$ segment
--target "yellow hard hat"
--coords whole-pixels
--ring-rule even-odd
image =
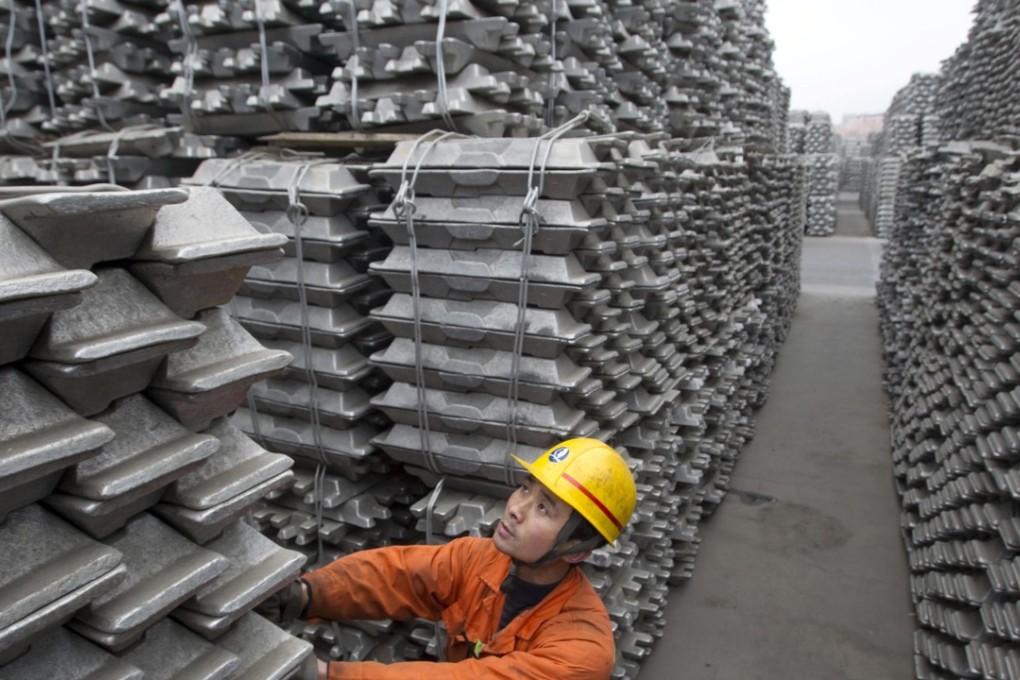
[[[583,516],[611,544],[616,540],[629,520],[636,503],[636,485],[626,461],[616,450],[599,440],[588,438],[573,438],[548,449],[531,464],[513,455],[513,459],[553,493]]]

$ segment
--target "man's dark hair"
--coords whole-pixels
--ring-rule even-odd
[[[570,539],[577,540],[583,542],[595,537],[600,537],[601,540],[596,547],[600,547],[606,544],[605,540],[593,525],[575,510],[572,511],[580,517],[581,521],[571,534]]]

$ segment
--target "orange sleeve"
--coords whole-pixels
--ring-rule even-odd
[[[373,620],[390,619],[402,621],[420,617],[436,621],[445,607],[453,600],[458,588],[461,571],[457,566],[464,558],[455,541],[441,546],[397,546],[361,551],[341,558],[302,577],[309,585],[310,600],[307,615],[331,620],[360,619]]]

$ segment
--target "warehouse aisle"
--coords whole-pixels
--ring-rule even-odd
[[[898,507],[893,484],[885,394],[881,388],[880,341],[874,295],[882,242],[874,239],[852,193],[840,196],[837,233],[829,238],[808,238],[804,245],[802,294],[790,336],[781,352],[769,401],[759,413],[757,433],[738,463],[728,496],[715,515],[702,525],[702,545],[692,581],[671,593],[665,635],[641,670],[641,680],[783,680],[808,678],[876,680],[912,677],[912,612],[908,588],[908,566],[900,535]]]

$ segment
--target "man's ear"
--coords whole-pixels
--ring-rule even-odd
[[[568,564],[578,564],[586,560],[591,553],[591,551],[582,551],[584,552],[575,553],[567,555],[562,557]]]

